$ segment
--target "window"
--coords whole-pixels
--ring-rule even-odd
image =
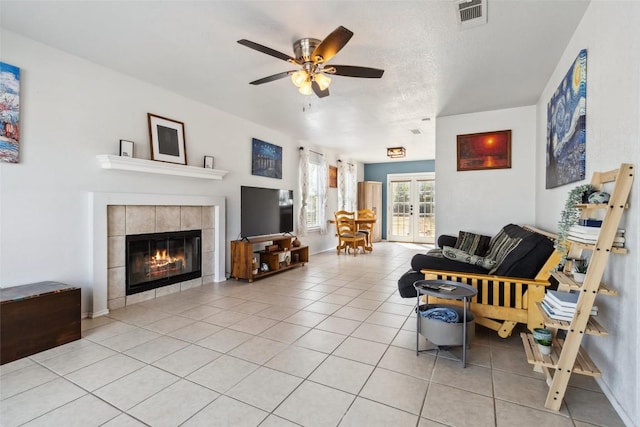
[[[326,215],[327,198],[328,176],[328,165],[323,154],[302,148],[300,148],[299,171],[300,199],[297,231],[299,235],[304,236],[308,230],[318,231],[321,235],[327,232]]]

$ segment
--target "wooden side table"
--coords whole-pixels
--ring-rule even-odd
[[[477,294],[477,290],[466,284],[445,280],[419,280],[414,283],[414,287],[417,295],[416,314],[417,323],[416,338],[416,354],[419,354],[419,337],[421,332],[420,311],[420,295],[429,295],[443,299],[458,300],[463,301],[462,343],[462,357],[461,361],[464,369],[466,365],[467,335],[467,312],[470,306],[471,298]]]

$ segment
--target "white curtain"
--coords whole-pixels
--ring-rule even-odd
[[[347,172],[346,168],[347,164],[341,161],[338,161],[338,210],[346,210],[347,181],[346,176]]]
[[[308,196],[309,168],[309,155],[308,150],[306,150],[301,147],[299,151],[300,156],[299,161],[299,179],[300,201],[298,224],[298,229],[297,234],[304,237],[307,233],[307,220],[306,201]]]
[[[349,211],[357,211],[357,165],[353,164],[348,164],[349,168],[349,179],[348,183],[349,187],[348,196],[347,206],[349,206]]]
[[[320,173],[318,178],[319,182],[318,196],[320,201],[320,208],[318,214],[318,220],[320,227],[320,234],[327,234],[327,218],[326,214],[327,206],[328,182],[328,170],[329,166],[327,161],[324,155],[320,157]]]
[[[343,161],[339,161],[338,166],[338,210],[355,211],[357,208],[357,166]]]

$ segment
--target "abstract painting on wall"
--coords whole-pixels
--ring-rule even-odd
[[[19,145],[19,107],[20,85],[20,69],[12,65],[0,61],[0,161],[12,163],[18,163]]]
[[[273,178],[282,179],[282,148],[279,146],[253,138],[252,141],[252,175],[263,176]]]
[[[586,78],[587,50],[583,48],[548,103],[547,112],[546,180],[546,188],[549,189],[585,179],[586,114]]]

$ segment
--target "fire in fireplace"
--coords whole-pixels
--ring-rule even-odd
[[[131,235],[126,235],[126,294],[129,295],[201,277],[201,230]]]

